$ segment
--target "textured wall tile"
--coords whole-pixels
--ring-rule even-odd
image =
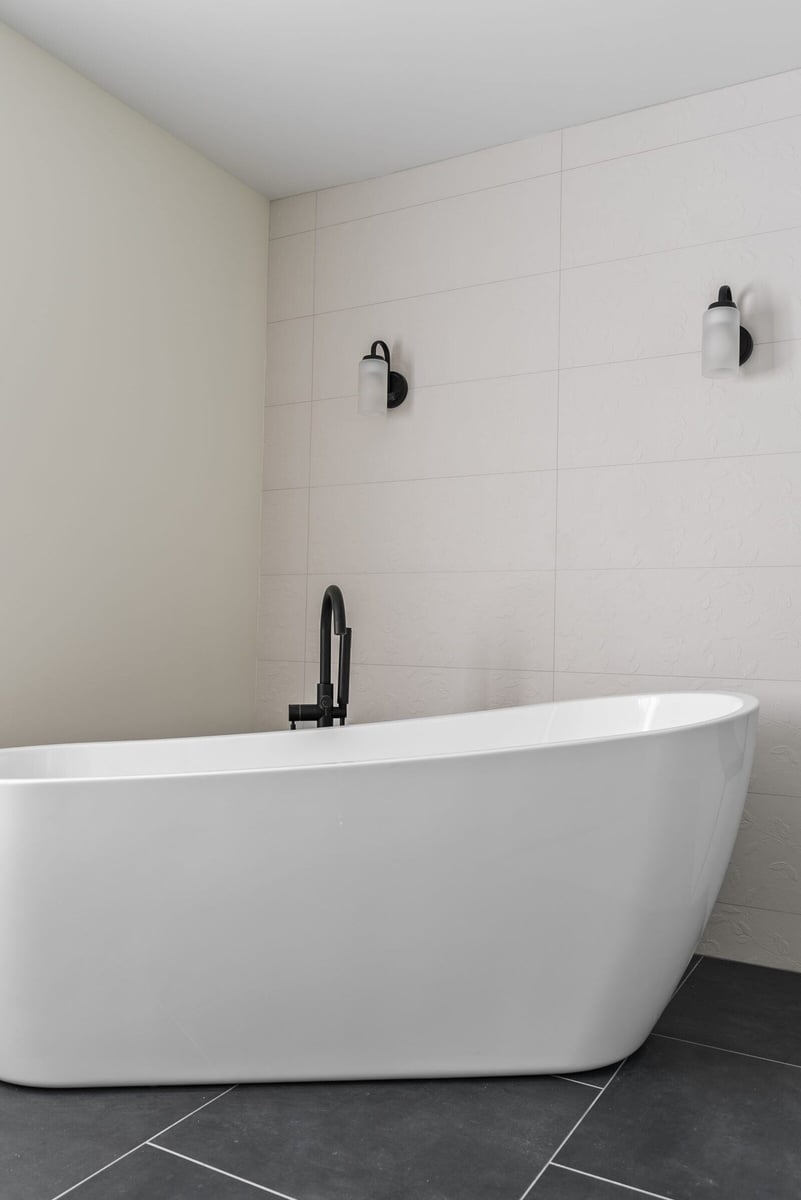
[[[311,426],[311,403],[268,406],[265,410],[263,472],[263,489],[302,487],[308,485]]]
[[[314,247],[315,233],[307,232],[276,239],[270,242],[268,270],[268,301],[267,312],[269,321],[283,320],[313,314]]]
[[[486,668],[551,671],[553,648],[553,572],[517,572],[509,573],[474,572],[470,573],[336,575],[345,597],[348,620],[353,629],[353,662],[389,665]],[[306,644],[308,658],[314,656],[318,633],[319,602],[329,579],[327,575],[309,576],[309,612]]]
[[[565,467],[716,457],[801,450],[801,341],[761,344],[735,380],[726,381],[703,379],[698,353],[621,363],[583,367],[561,372],[559,391],[559,465]]]
[[[284,662],[272,661],[258,663],[256,706],[256,729],[261,730],[289,729],[287,713],[289,703],[301,702],[304,698],[304,664],[300,662]]]
[[[318,232],[315,286],[315,311],[322,312],[556,270],[559,266],[559,218],[560,176],[552,175],[324,228]]]
[[[272,239],[314,230],[315,224],[315,192],[309,192],[272,201],[270,205],[270,238]]]
[[[318,193],[317,221],[319,226],[357,219],[379,213],[560,171],[561,151],[561,134],[555,132],[426,165],[357,183],[330,188]]]
[[[359,415],[355,396],[316,402],[312,420],[312,481],[315,485],[554,469],[556,465],[556,421],[557,377],[554,371],[539,374],[428,387],[412,391],[402,407],[385,418],[372,419]]]
[[[552,673],[545,672],[482,670],[389,666],[355,665],[351,680],[349,718],[356,723],[441,715],[545,702],[552,698]],[[313,699],[318,672],[317,663],[306,663],[305,698]]]
[[[757,744],[751,782],[753,792],[801,797],[801,682],[790,682],[720,677],[630,675],[557,672],[555,683],[555,698],[559,700],[621,694],[682,691],[732,691],[754,695],[760,702]]]
[[[789,970],[801,971],[801,916],[725,904],[716,905],[698,948],[699,953]]]
[[[790,565],[801,563],[801,454],[774,455],[563,470],[560,474],[558,507],[559,521],[557,562],[560,569],[647,567]]]
[[[801,678],[801,568],[763,568],[566,571],[557,572],[556,667],[557,671],[668,674],[791,680]]]
[[[756,341],[767,342],[801,337],[801,291],[797,285],[801,266],[801,228],[563,271],[561,295],[561,366],[568,367],[700,351],[703,311],[717,295],[720,284],[730,283],[746,324]]]
[[[262,501],[262,539],[261,570],[263,574],[295,574],[307,571],[307,540],[309,505],[309,493],[307,488],[295,488],[284,490],[264,491]]]
[[[546,570],[553,569],[554,536],[555,472],[500,476],[477,476],[451,479],[315,488],[311,492],[309,569],[313,572],[471,571]]]
[[[330,313],[316,319],[314,390],[315,398],[353,395],[357,389],[358,363],[378,337],[388,342],[396,368],[406,375],[411,387],[553,370],[557,365],[558,275],[553,273]]]
[[[258,650],[258,660],[289,661],[305,661],[305,619],[307,578],[305,574],[263,576],[261,580],[259,605]]]
[[[801,116],[781,121],[609,161],[564,173],[562,221],[562,263],[569,267],[781,229],[797,224],[801,197]]]
[[[748,796],[736,844],[719,899],[723,904],[753,907],[801,915],[801,798],[752,794]]]
[[[266,394],[266,404],[273,405],[308,402],[312,399],[313,335],[314,321],[312,317],[303,317],[269,324],[267,329]]]

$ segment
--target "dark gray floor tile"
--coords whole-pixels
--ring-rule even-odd
[[[801,1065],[801,974],[706,957],[671,1002],[656,1027],[656,1032]]]
[[[520,1196],[594,1098],[594,1093],[571,1082],[545,1077],[348,1083],[256,1085],[241,1087],[157,1141],[176,1150],[302,1200],[511,1200]]]
[[[756,1200],[798,1200],[801,1188],[801,1069],[655,1036],[627,1062],[556,1157],[558,1162],[677,1200]]]
[[[4,1200],[48,1200],[189,1112],[224,1089],[218,1087],[87,1089],[39,1089],[0,1084],[0,1197]]]
[[[207,1200],[253,1200],[260,1195],[265,1196],[249,1185],[162,1151],[145,1146],[87,1182],[71,1193],[70,1200],[165,1200],[193,1200],[197,1197]]]
[[[533,1200],[637,1200],[638,1192],[614,1183],[571,1172],[554,1165],[548,1167],[530,1194]]]

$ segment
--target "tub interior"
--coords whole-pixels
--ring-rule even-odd
[[[332,728],[208,737],[28,747],[0,750],[0,780],[65,780],[221,773],[329,765],[368,761],[427,758],[632,735],[695,725],[735,714],[748,705],[750,697],[719,693],[671,693],[587,699],[470,713]]]

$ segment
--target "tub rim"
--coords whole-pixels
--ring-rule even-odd
[[[368,729],[393,724],[416,723],[486,715],[545,707],[618,700],[641,700],[661,697],[704,696],[737,699],[741,705],[733,711],[702,720],[655,729],[623,732],[583,738],[557,739],[541,743],[522,742],[506,746],[491,746],[448,752],[382,756],[373,758],[355,757],[346,760],[227,768],[223,770],[159,771],[138,774],[114,773],[93,775],[6,777],[1,774],[3,751],[26,750],[51,750],[73,747],[135,745],[140,741],[144,744],[224,739],[235,741],[267,736],[273,733],[292,733],[294,737],[321,733],[319,729],[259,731],[234,734],[192,735],[188,737],[141,739],[116,739],[105,742],[53,743],[0,749],[0,797],[7,788],[30,785],[90,784],[199,778],[219,779],[234,775],[275,775],[280,773],[350,768],[361,766],[431,762],[465,758],[469,759],[539,750],[586,747],[632,740],[639,741],[699,730],[749,717],[759,712],[760,700],[749,693],[729,691],[683,691],[616,693],[486,709],[421,717],[399,718],[394,721],[364,722],[350,728]],[[334,734],[337,726],[325,733]]]

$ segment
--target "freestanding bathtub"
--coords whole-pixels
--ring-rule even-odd
[[[0,750],[0,1078],[17,1083],[52,1086],[564,1072],[597,1067],[621,1058],[642,1044],[668,999],[709,917],[737,832],[752,760],[758,705],[752,697],[722,693],[618,697],[352,727],[225,737]]]

